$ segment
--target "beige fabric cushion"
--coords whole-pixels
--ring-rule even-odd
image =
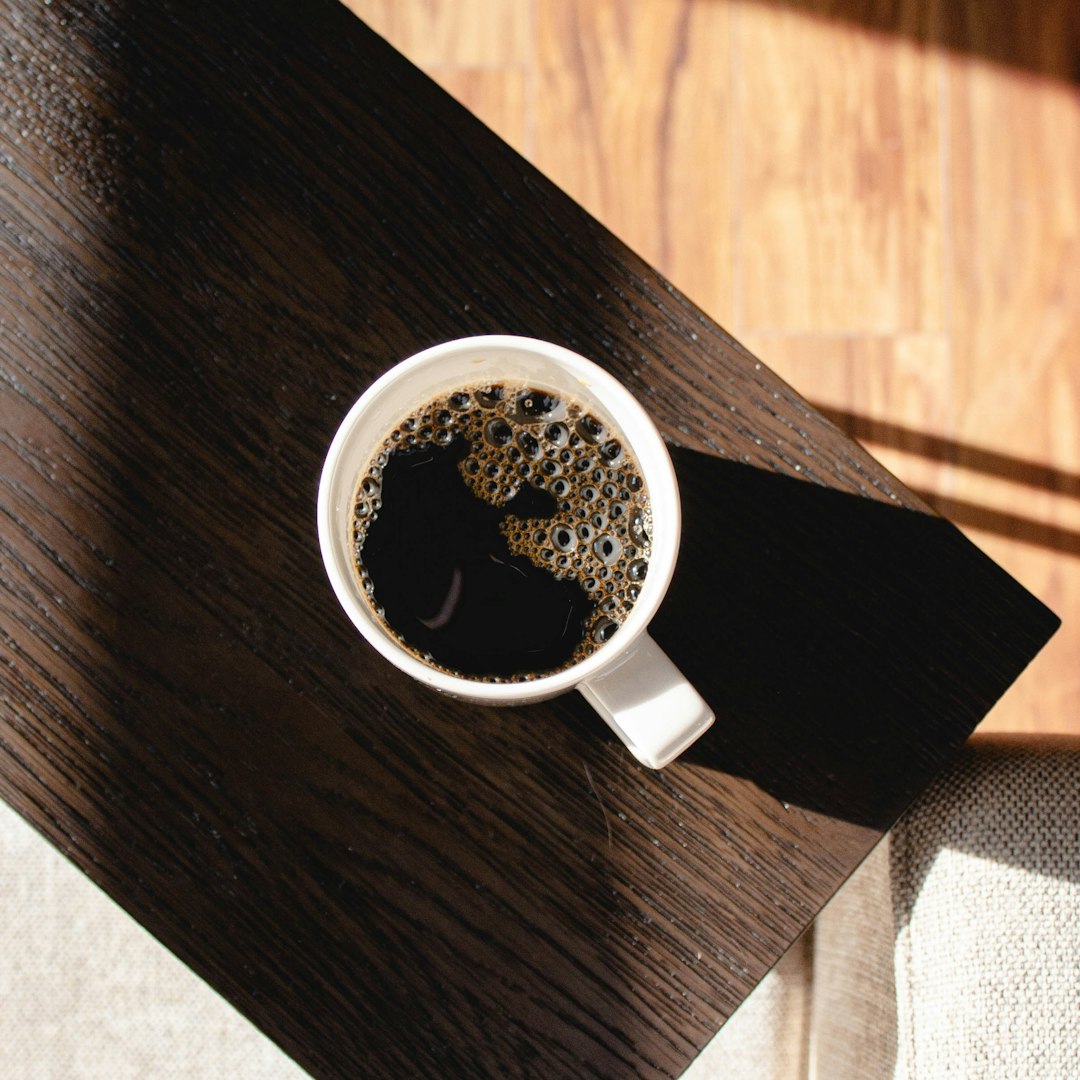
[[[894,833],[891,849],[891,875],[897,935],[895,951],[898,1037],[897,1078],[909,1080],[955,1075],[974,1080],[1023,1077],[1027,1080],[1058,1080],[1080,1076],[1080,755],[1065,743],[999,739],[966,751],[962,760],[927,795]]]
[[[1017,1080],[1062,1080],[1080,1076],[1080,745],[1077,741],[996,737],[972,741],[955,764],[917,803],[817,918],[806,946],[790,954],[719,1033],[685,1075],[690,1080],[764,1076],[778,1080]],[[777,1072],[777,1046],[783,1047],[784,1072]]]
[[[307,1074],[98,889],[4,803],[0,804],[0,1076],[8,1080],[203,1080],[302,1080]]]
[[[808,1056],[808,1076],[842,1080],[892,1080],[897,1044],[895,972],[893,961],[894,939],[891,902],[889,837],[884,839],[815,921]]]

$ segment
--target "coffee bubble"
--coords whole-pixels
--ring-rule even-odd
[[[547,420],[552,418],[563,408],[561,398],[540,390],[528,390],[521,392],[518,396],[518,406],[521,416],[527,420]]]
[[[527,431],[519,432],[517,441],[522,453],[527,457],[531,459],[538,459],[542,454],[542,449],[540,443],[532,433]]]
[[[593,545],[593,550],[600,562],[606,567],[611,567],[617,563],[622,552],[622,546],[617,538],[608,533],[597,538]]]
[[[493,446],[501,448],[507,446],[513,438],[513,430],[508,422],[502,418],[496,418],[488,423],[485,428],[485,436],[488,442]]]
[[[569,430],[565,423],[554,423],[547,426],[544,431],[544,438],[547,443],[554,447],[559,448],[563,446],[568,442],[569,436]]]
[[[593,445],[600,442],[606,431],[605,425],[595,417],[587,414],[579,419],[575,428],[577,434],[584,440]]]
[[[576,546],[574,532],[568,525],[558,524],[551,531],[550,535],[552,544],[560,551],[570,551]]]
[[[600,447],[599,452],[600,458],[606,463],[610,465],[620,460],[623,452],[621,444],[616,440],[609,440]]]

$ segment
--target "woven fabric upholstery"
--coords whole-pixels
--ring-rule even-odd
[[[819,916],[814,925],[808,1058],[809,1068],[817,1068],[819,1077],[867,1080],[892,1080],[897,1044],[895,967],[893,963],[894,931],[891,910],[889,841],[887,836]]]
[[[974,1080],[1023,1077],[1032,1080],[1080,1077],[1080,755],[1062,743],[1016,740],[998,740],[966,750],[960,762],[927,794],[891,837],[890,862],[896,937],[897,1035],[897,1077],[906,1080],[952,1075]]]
[[[961,1076],[965,1080],[1064,1080],[1080,1073],[1080,741],[999,737],[973,740],[952,767],[926,792],[818,917],[812,931],[812,948],[785,957],[784,979],[803,992],[777,996],[776,988],[763,983],[685,1074],[686,1080],[765,1076],[785,1080],[934,1080]],[[785,1047],[787,1073],[775,1073],[776,1045]]]
[[[0,801],[0,1077],[8,1080],[300,1080],[308,1075],[114,903],[8,807]]]

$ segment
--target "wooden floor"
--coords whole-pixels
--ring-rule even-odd
[[[825,410],[1065,620],[1057,636],[985,722],[985,729],[1080,733],[1080,553],[1080,6],[1073,0],[921,0],[889,5],[860,0],[347,0],[354,10],[656,266],[771,367]]]

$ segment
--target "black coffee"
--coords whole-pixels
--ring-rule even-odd
[[[622,444],[621,436],[571,399],[528,387],[490,385],[458,389],[432,400],[402,420],[386,438],[356,490],[353,537],[356,573],[375,613],[402,644],[425,662],[456,675],[487,681],[521,681],[562,670],[586,657],[614,635],[633,607],[649,565],[651,512],[640,470]]]

